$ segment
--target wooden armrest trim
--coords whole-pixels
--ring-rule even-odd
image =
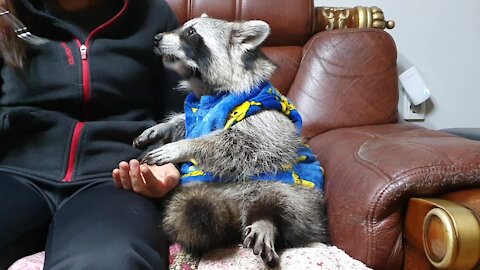
[[[437,207],[430,210],[425,217],[423,227],[423,239],[425,251],[428,259],[435,267],[442,269],[472,269],[478,262],[480,251],[480,226],[476,217],[470,210],[463,206],[443,199],[428,199]],[[434,250],[435,246],[443,243],[436,243],[442,236],[445,240],[445,254],[439,253]],[[439,229],[444,231],[438,231]]]
[[[410,200],[405,225],[405,235],[407,239],[419,248],[423,247],[426,256],[433,266],[440,269],[472,269],[479,263],[480,255],[480,225],[478,216],[469,209],[459,204],[449,201],[441,199],[425,199],[415,198]],[[422,229],[418,228],[421,221],[423,224]]]
[[[327,30],[350,28],[369,28],[390,29],[394,28],[395,24],[394,20],[385,21],[384,14],[380,8],[376,7],[366,7],[358,6],[353,8],[333,7],[315,7],[315,20],[314,31],[317,32]]]

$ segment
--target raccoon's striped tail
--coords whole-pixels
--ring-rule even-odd
[[[163,228],[172,241],[176,243],[180,243],[185,250],[194,255],[200,255],[208,251],[240,240],[239,220],[238,215],[234,210],[239,206],[235,207],[229,201],[223,198],[221,192],[216,188],[207,184],[199,184],[192,186],[179,188],[172,195],[167,204],[163,224]]]

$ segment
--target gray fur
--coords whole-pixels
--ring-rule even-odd
[[[265,172],[273,173],[280,169],[282,165],[294,163],[297,156],[297,152],[302,140],[296,135],[295,126],[288,118],[278,111],[265,111],[249,117],[229,129],[216,131],[206,136],[194,139],[185,139],[158,147],[150,152],[144,157],[144,161],[149,164],[181,163],[193,159],[200,165],[203,170],[208,171],[216,175],[228,177],[235,176],[238,181]],[[149,134],[162,135],[161,131],[165,126],[165,122],[153,127],[156,131]],[[136,142],[142,140],[137,138]]]
[[[135,139],[133,145],[139,147],[154,143],[160,145],[145,156],[143,162],[150,164],[180,163],[194,159],[201,169],[222,177],[226,177],[232,182],[212,184],[198,183],[179,187],[168,196],[163,227],[173,242],[179,243],[190,252],[198,255],[209,250],[243,240],[243,245],[250,248],[270,266],[277,266],[279,258],[275,247],[297,247],[313,242],[327,242],[326,220],[322,193],[318,190],[271,181],[249,181],[249,177],[263,173],[274,173],[281,169],[282,165],[295,163],[302,138],[297,135],[295,125],[283,113],[276,111],[264,111],[248,117],[227,129],[215,131],[196,139],[183,139],[185,134],[185,115],[175,114],[162,123],[148,129]],[[191,87],[197,97],[224,91],[239,93],[247,91],[259,83],[269,79],[275,67],[259,50],[259,46],[266,38],[270,31],[269,25],[262,21],[228,22],[201,16],[188,22],[173,32],[156,35],[156,52],[162,55],[166,66],[175,69],[184,79],[180,87]]]
[[[156,38],[159,42],[156,51],[162,55],[167,66],[177,71],[185,79],[180,86],[195,88],[188,90],[193,90],[198,96],[220,91],[237,92],[249,91],[252,85],[256,85],[270,78],[275,69],[275,65],[258,50],[258,46],[266,39],[270,32],[270,28],[267,23],[260,21],[236,22],[227,22],[206,17],[199,17],[186,22],[183,26],[173,32],[157,34]],[[211,53],[208,58],[203,61],[189,57],[182,48],[181,36],[191,29],[195,30],[195,35],[198,34]],[[252,52],[258,53],[254,64],[246,66],[241,57]],[[200,72],[201,80],[190,76],[191,69]]]
[[[242,234],[244,247],[251,247],[256,255],[260,255],[269,266],[274,266],[279,262],[275,248],[298,247],[313,242],[328,242],[327,220],[324,214],[324,202],[320,191],[304,187],[269,181],[241,181],[236,183],[218,184],[199,184],[181,187],[167,201],[165,216],[162,226],[173,241],[180,243],[188,251],[194,254],[199,254],[220,247],[225,246],[239,240]]]
[[[164,144],[177,141],[185,137],[185,115],[178,113],[173,113],[165,119],[164,122],[147,129],[133,141],[133,146],[139,148],[145,147],[150,144],[164,145]]]

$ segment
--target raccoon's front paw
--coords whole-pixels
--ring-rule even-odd
[[[156,143],[161,145],[164,144],[169,135],[169,133],[170,125],[166,123],[160,123],[143,131],[141,135],[140,135],[134,139],[132,145],[137,148],[142,148],[148,145]]]
[[[269,221],[263,220],[254,222],[252,225],[246,227],[244,234],[245,234],[245,238],[243,244],[244,248],[253,248],[253,253],[256,255],[260,255],[263,260],[268,266],[273,268],[277,266],[279,262],[279,257],[275,250],[274,245],[276,235],[277,231],[275,225]]]
[[[143,159],[142,159],[141,163],[145,163],[149,165],[162,165],[168,163],[176,163],[185,162],[189,160],[190,158],[188,154],[190,152],[190,148],[189,143],[185,140],[170,143],[159,147],[147,153]]]

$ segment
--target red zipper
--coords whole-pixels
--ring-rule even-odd
[[[122,8],[115,16],[105,23],[94,29],[88,36],[86,40],[82,45],[81,41],[77,38],[75,38],[80,51],[82,67],[83,100],[84,110],[84,121],[88,120],[90,115],[89,110],[89,104],[91,100],[90,70],[89,66],[88,55],[88,50],[93,36],[103,29],[107,27],[111,24],[124,13],[128,4],[128,0],[125,0],[124,4]],[[64,182],[71,182],[73,177],[73,173],[75,168],[76,157],[79,145],[80,139],[85,124],[86,123],[82,121],[78,121],[75,126],[71,142],[67,169],[65,175],[63,179]]]
[[[73,171],[75,164],[76,156],[80,139],[81,134],[84,126],[84,122],[77,122],[75,126],[72,138],[72,140],[70,148],[67,171],[63,180],[64,181],[69,183],[72,179]]]
[[[81,57],[82,73],[83,95],[83,102],[85,111],[84,112],[84,119],[88,119],[87,108],[89,103],[91,99],[90,78],[90,71],[88,58],[87,51],[88,51],[87,42],[83,45],[80,40],[76,39],[77,44],[80,52]]]

